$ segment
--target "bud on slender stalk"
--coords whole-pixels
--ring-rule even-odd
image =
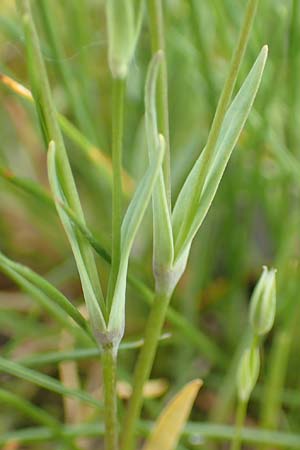
[[[243,402],[247,402],[256,383],[258,378],[259,373],[260,363],[259,348],[254,345],[250,348],[247,348],[244,352],[241,358],[237,374],[237,387],[239,400]]]
[[[129,65],[133,55],[136,43],[136,33],[134,3],[132,0],[106,0],[106,12],[108,36],[108,52],[109,66],[113,77],[115,78],[124,79],[127,74]]]
[[[250,324],[255,334],[261,336],[269,332],[273,325],[275,316],[276,306],[276,282],[275,278],[276,270],[274,269],[269,270],[264,265],[263,272],[254,290],[250,304]]]

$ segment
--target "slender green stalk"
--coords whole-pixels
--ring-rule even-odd
[[[101,149],[96,146],[72,123],[63,115],[57,112],[58,121],[65,135],[74,143],[78,146],[78,148],[97,169],[101,171],[101,175],[105,176],[108,182],[112,183],[112,174],[113,172],[111,159]],[[30,90],[10,77],[1,73],[0,74],[0,82],[6,86],[20,97],[31,103],[34,103],[34,99]],[[134,187],[133,179],[122,169],[122,178],[124,195],[130,198]]]
[[[122,450],[130,450],[134,448],[134,444],[135,436],[134,437],[135,427],[142,407],[143,395],[143,386],[149,377],[155,356],[158,341],[165,318],[170,299],[170,295],[162,293],[156,295],[154,301],[147,323],[144,338],[144,344],[139,354],[138,360],[135,369],[133,379],[133,392],[128,407],[127,412],[123,426],[123,432],[121,441],[122,445]]]
[[[247,407],[248,402],[246,401],[239,400],[238,403],[236,415],[235,433],[231,444],[231,450],[240,450],[241,444],[242,430],[246,415]]]
[[[189,211],[186,214],[183,227],[182,227],[175,245],[175,255],[181,247],[184,240],[190,223],[191,223],[194,212],[197,209],[205,181],[207,172],[211,163],[224,118],[230,102],[237,79],[239,71],[248,42],[257,7],[259,0],[248,0],[247,6],[237,45],[232,58],[229,70],[217,107],[203,155],[203,161],[198,178],[197,190],[194,195],[192,204]]]
[[[116,356],[113,347],[109,346],[104,349],[102,356],[102,364],[104,388],[104,401],[105,435],[105,450],[118,450],[118,431],[117,408],[116,376]]]
[[[74,77],[74,71],[73,73],[70,65],[66,64],[66,60],[63,49],[62,50],[61,40],[58,34],[57,20],[53,20],[55,16],[52,12],[51,7],[51,3],[47,0],[41,0],[35,4],[38,9],[39,15],[51,49],[52,54],[55,60],[55,65],[62,81],[64,86],[64,90],[67,95],[69,103],[76,118],[76,120],[80,128],[84,130],[84,134],[89,136],[89,138],[96,142],[96,136],[93,125],[93,122],[90,117],[88,109],[85,104],[85,95],[77,96],[77,81]],[[82,94],[86,93],[83,90]]]
[[[169,207],[171,210],[171,184],[170,161],[170,149],[169,126],[168,97],[168,79],[166,58],[162,59],[160,73],[158,78],[157,91],[157,109],[158,131],[165,137],[165,155],[163,173],[164,171],[164,179]],[[164,23],[163,18],[163,8],[161,0],[148,0],[147,4],[149,13],[151,37],[152,43],[152,52],[155,53],[160,50],[165,51]]]
[[[205,34],[205,29],[202,30],[199,23],[198,15],[197,0],[189,0],[190,9],[191,9],[190,19],[195,42],[196,45],[199,52],[199,59],[198,57],[201,72],[203,72],[207,88],[207,98],[209,107],[212,113],[214,113],[217,104],[215,80],[211,68],[208,51],[204,38]]]
[[[262,403],[262,411],[261,424],[263,428],[274,429],[276,428],[282,400],[282,393],[286,372],[291,341],[291,335],[285,331],[282,331],[277,333],[271,350],[269,366],[270,373],[267,376],[267,382],[264,391],[264,400]]]
[[[124,101],[125,81],[122,79],[113,79],[113,96],[112,119],[112,154],[113,176],[112,205],[112,263],[110,275],[108,295],[108,312],[110,309],[114,287],[116,282],[120,261],[121,235],[122,209],[122,148],[124,119]]]

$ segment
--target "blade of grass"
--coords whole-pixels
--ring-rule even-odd
[[[78,147],[95,166],[108,181],[112,184],[112,162],[110,157],[92,143],[64,116],[58,113],[57,116],[59,123],[66,136],[74,143],[78,146]],[[6,86],[15,93],[29,102],[33,104],[34,100],[32,94],[28,89],[7,75],[0,73],[0,82]],[[122,168],[122,182],[124,194],[130,197],[134,189],[134,181],[126,171]]]
[[[96,141],[96,135],[91,118],[87,109],[81,94],[80,98],[77,93],[77,81],[75,78],[70,65],[66,63],[66,59],[64,57],[64,53],[58,33],[57,21],[53,19],[56,17],[50,11],[50,2],[47,0],[40,0],[36,5],[42,24],[45,33],[47,37],[47,41],[51,50],[52,56],[55,60],[55,67],[57,70],[63,83],[64,91],[67,95],[68,101],[70,105],[71,109],[75,116],[80,129],[82,129],[87,136],[94,141]]]
[[[46,298],[48,298],[48,303],[55,305],[62,311],[65,313],[65,322],[70,317],[74,320],[77,325],[81,328],[91,337],[88,325],[85,319],[73,304],[59,291],[52,285],[43,278],[27,267],[14,262],[6,257],[0,252],[0,262],[2,270],[7,270],[12,275],[17,275],[16,279],[27,281],[28,284],[24,283],[24,287],[30,285],[38,291]]]
[[[278,432],[263,430],[256,428],[244,428],[240,431],[243,442],[255,445],[265,444],[275,447],[297,449],[299,448],[300,435],[292,433],[278,431]],[[198,423],[188,422],[183,433],[185,437],[190,438],[192,442],[201,443],[205,440],[218,442],[231,441],[235,431],[233,426],[221,425],[213,423]],[[22,442],[25,443],[46,441],[53,438],[53,432],[48,428],[39,427],[35,428],[27,428],[11,432],[3,433],[0,437],[0,444],[2,445],[10,441]],[[82,425],[70,426],[64,427],[63,431],[65,435],[72,437],[85,436],[95,437],[104,434],[104,426],[100,427],[98,423],[91,423]],[[151,422],[141,422],[139,427],[141,435],[147,435],[153,425]]]
[[[7,360],[7,359],[0,357],[0,371],[6,373],[34,384],[63,396],[70,396],[78,399],[93,406],[102,409],[102,403],[95,399],[91,396],[85,392],[76,389],[66,388],[63,384],[47,375],[37,372],[31,369],[25,367],[15,362]]]
[[[51,292],[50,296],[41,289],[39,285],[41,279],[45,286],[47,282],[26,268],[25,269],[25,274],[29,273],[29,278],[23,275],[23,266],[19,271],[19,264],[15,269],[15,264],[8,260],[0,254],[0,270],[12,279],[45,309],[54,317],[62,327],[67,329],[83,342],[95,342],[84,319],[80,317],[78,312],[68,300],[58,291],[50,285],[45,287],[54,293]],[[79,328],[74,326],[69,318],[74,316],[75,323],[79,324]],[[33,273],[33,282],[29,281]],[[34,283],[36,279],[39,283]],[[75,310],[78,314],[73,314]],[[70,311],[72,315],[68,316]]]
[[[53,364],[57,364],[64,361],[77,361],[94,358],[99,358],[102,350],[97,347],[92,348],[84,349],[79,349],[68,351],[52,352],[40,354],[34,354],[18,360],[18,363],[30,367],[39,367],[44,365]],[[120,351],[129,350],[139,348],[143,345],[144,341],[143,339],[133,341],[122,341],[119,348]],[[164,341],[169,338],[169,334],[165,334],[160,337],[160,341]]]
[[[9,169],[5,167],[0,166],[0,177],[23,191],[24,191],[36,198],[42,203],[53,210],[54,204],[50,196],[46,190],[39,184],[29,179],[21,178],[17,176]]]
[[[43,409],[34,405],[30,402],[13,393],[3,389],[0,389],[0,399],[1,403],[5,403],[19,411],[26,416],[34,420],[37,424],[41,424],[46,426],[53,430],[59,440],[63,441],[69,448],[75,450],[79,450],[79,448],[73,443],[71,439],[61,434],[62,424],[52,416]]]

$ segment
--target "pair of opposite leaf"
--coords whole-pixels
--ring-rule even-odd
[[[156,158],[152,161],[149,167],[135,192],[124,217],[121,229],[121,258],[110,311],[106,311],[106,304],[100,287],[100,294],[95,291],[90,274],[85,264],[84,259],[78,241],[78,233],[77,226],[66,212],[66,208],[71,208],[64,193],[63,184],[60,180],[60,175],[56,153],[57,152],[54,141],[50,142],[48,153],[48,169],[50,184],[54,197],[59,216],[69,239],[79,272],[84,296],[87,306],[92,327],[95,336],[99,344],[103,346],[110,345],[117,349],[124,333],[125,319],[125,299],[127,272],[130,253],[136,234],[150,200],[154,185],[158,175],[163,160],[164,150],[164,140],[162,136],[159,136],[159,143],[156,154]]]
[[[164,290],[166,294],[172,292],[185,269],[192,241],[200,227],[209,209],[215,195],[225,169],[234,148],[249,114],[259,86],[264,68],[267,55],[267,46],[264,46],[258,56],[252,68],[242,86],[227,111],[211,158],[209,162],[208,169],[203,176],[203,164],[206,148],[202,152],[188,175],[171,212],[168,207],[166,191],[161,168],[152,196],[153,208],[154,253],[153,258],[154,273],[158,290]],[[151,162],[155,155],[154,149],[158,146],[158,137],[155,98],[156,85],[160,61],[163,55],[159,52],[153,58],[149,68],[146,84],[146,129],[149,157]],[[199,185],[203,187],[199,193]]]
[[[60,171],[57,166],[55,144],[51,141],[48,159],[49,177],[59,215],[70,241],[79,272],[93,330],[101,345],[112,344],[117,348],[123,335],[125,322],[125,297],[127,272],[129,256],[136,233],[152,195],[154,245],[153,256],[155,277],[158,290],[163,290],[170,294],[175,287],[185,268],[191,244],[207,213],[215,195],[224,171],[250,111],[260,83],[267,55],[267,47],[263,47],[257,59],[238,93],[228,109],[205,177],[202,190],[199,194],[197,187],[203,180],[199,179],[202,173],[201,167],[205,148],[191,170],[176,201],[173,211],[169,210],[163,175],[162,164],[164,149],[164,140],[158,131],[156,113],[156,88],[157,78],[163,54],[159,52],[153,57],[148,70],[145,93],[145,107],[147,144],[150,164],[149,168],[134,195],[123,220],[121,235],[121,258],[111,309],[107,312],[102,292],[96,293],[76,238],[78,231],[63,206],[70,207],[60,179]]]

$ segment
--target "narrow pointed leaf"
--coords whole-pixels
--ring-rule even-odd
[[[187,421],[194,402],[199,390],[202,385],[202,380],[197,379],[187,384],[169,403],[168,403],[155,424],[149,438],[143,448],[143,450],[155,450],[159,449],[170,450],[174,450],[177,446],[181,434]]]
[[[74,350],[64,351],[58,351],[43,353],[36,353],[16,361],[24,366],[31,367],[38,367],[45,366],[51,364],[57,364],[61,362],[70,361],[78,361],[88,359],[99,359],[102,352],[100,348],[96,346],[92,348],[79,348]],[[135,349],[142,347],[144,343],[144,339],[140,339],[135,341],[124,341],[123,339],[120,345],[119,350],[120,351]],[[159,337],[159,342],[163,342],[170,337],[168,334],[164,334]]]
[[[153,190],[152,199],[153,223],[153,239],[154,243],[153,248],[153,259],[154,271],[157,277],[161,272],[161,268],[165,269],[171,266],[174,254],[172,228],[171,223],[171,215],[168,205],[166,192],[162,169],[161,169],[155,186]],[[156,106],[156,89],[157,79],[161,61],[163,57],[163,52],[158,52],[153,57],[148,70],[145,93],[146,125],[147,144],[150,162],[152,161],[158,148],[159,138],[157,123]]]
[[[191,242],[202,223],[211,205],[228,162],[249,114],[260,84],[267,56],[267,47],[265,46],[261,51],[249,74],[225,115],[221,130],[214,153],[214,157],[210,166],[207,174],[197,210],[195,210],[192,221],[189,225],[188,233],[182,238],[178,239],[180,235],[183,218],[183,214],[188,211],[193,198],[193,193],[196,189],[198,177],[202,163],[203,153],[199,157],[185,182],[176,202],[172,217],[173,230],[175,241],[175,259],[177,260],[185,249]]]
[[[159,143],[160,143],[156,158],[152,162],[145,175],[141,181],[126,212],[122,225],[121,234],[121,261],[113,297],[112,306],[109,319],[108,329],[112,336],[113,341],[118,346],[124,331],[125,319],[125,301],[126,283],[129,255],[138,229],[141,223],[150,200],[152,192],[160,170],[163,159],[164,151],[164,138],[160,135]]]
[[[102,407],[101,403],[88,394],[82,391],[75,389],[69,388],[65,386],[57,380],[28,368],[24,367],[16,362],[10,361],[4,358],[0,357],[0,372],[4,372],[17,377],[61,395],[73,397],[83,401],[84,402],[97,407]]]
[[[66,203],[69,207],[58,173],[56,163],[56,152],[54,142],[51,141],[48,152],[48,171],[50,183],[59,216],[69,239],[79,272],[85,300],[88,308],[89,316],[95,336],[99,336],[106,331],[105,319],[99,303],[100,299],[98,298],[91,281],[89,273],[88,273],[78,240],[78,235],[72,221],[60,205]],[[102,304],[102,308],[104,308],[104,304]]]
[[[0,388],[0,398],[1,404],[5,403],[11,406],[16,410],[18,410],[25,415],[29,417],[39,424],[43,424],[52,428],[57,428],[59,429],[61,425],[59,421],[54,418],[43,409],[35,405],[29,401],[14,393]]]

